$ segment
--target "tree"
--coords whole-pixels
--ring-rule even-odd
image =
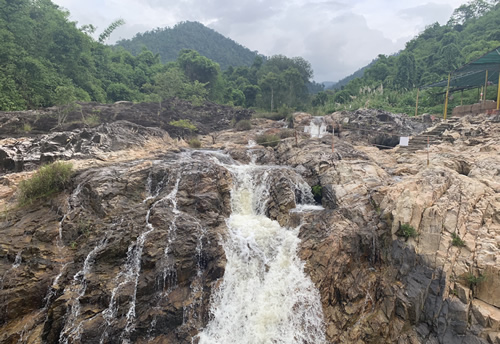
[[[399,57],[397,61],[397,69],[396,76],[394,82],[396,87],[409,90],[409,89],[413,88],[416,81],[416,72],[415,59],[413,55],[404,51]]]
[[[109,38],[113,31],[117,29],[119,27],[125,24],[125,22],[123,19],[119,18],[111,23],[99,36],[98,41],[99,43],[103,43]]]
[[[275,101],[274,99],[277,92],[279,88],[281,81],[277,74],[273,73],[274,72],[270,72],[264,76],[260,81],[259,86],[262,92],[262,97],[265,104],[269,104],[269,108],[271,112],[274,110]],[[266,105],[263,106],[267,107]]]

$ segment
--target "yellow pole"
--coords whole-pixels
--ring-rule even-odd
[[[500,69],[499,71],[499,79],[497,87],[498,88],[497,95],[497,110],[500,110]]]
[[[447,86],[445,102],[444,111],[444,120],[446,120],[447,116],[448,99],[449,95],[449,89],[451,77],[451,73],[449,73],[448,82]]]
[[[483,100],[486,101],[487,84],[488,82],[488,70],[486,70],[485,84],[484,89],[484,95]]]
[[[418,109],[419,93],[419,88],[417,88],[417,92],[416,105],[415,116],[419,115],[418,114]]]

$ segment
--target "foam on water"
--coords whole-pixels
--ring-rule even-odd
[[[259,344],[263,343],[304,344],[325,343],[323,317],[319,293],[312,282],[304,272],[304,263],[296,256],[299,243],[298,230],[281,227],[278,222],[271,220],[264,215],[269,186],[266,181],[266,172],[262,172],[262,167],[252,166],[230,166],[235,182],[232,192],[232,205],[233,213],[227,221],[229,235],[224,244],[227,262],[223,281],[213,296],[213,301],[211,307],[212,319],[199,335],[199,344]]]

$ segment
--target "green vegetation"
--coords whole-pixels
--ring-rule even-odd
[[[316,104],[318,111],[325,113],[347,109],[355,110],[361,108],[378,108],[398,113],[414,114],[417,92],[416,88],[447,78],[449,72],[466,63],[479,57],[488,51],[500,45],[500,2],[492,0],[471,0],[456,9],[446,25],[432,24],[416,37],[408,42],[405,49],[395,55],[389,56],[381,55],[375,60],[343,85],[336,85],[337,91],[327,91],[328,98],[322,105]],[[443,89],[436,88],[420,92],[419,101],[419,113],[429,112],[442,115],[444,100]],[[454,94],[450,99],[448,113],[463,101],[464,105],[479,102],[479,92],[475,89]],[[488,87],[487,99],[496,99],[496,87]]]
[[[237,131],[246,131],[251,130],[252,126],[250,120],[240,120],[234,126]]]
[[[31,132],[33,128],[32,127],[29,123],[24,123],[23,126],[22,131],[25,133],[29,133]]]
[[[486,280],[486,276],[482,274],[479,274],[479,276],[475,276],[474,274],[470,273],[466,275],[466,281],[468,282],[469,286],[471,289],[476,286],[480,283]]]
[[[465,246],[465,242],[455,233],[452,233],[452,245],[458,247],[463,247]]]
[[[279,142],[279,137],[275,135],[269,134],[261,134],[256,137],[256,143],[265,147],[276,147]]]
[[[101,122],[100,117],[96,114],[91,114],[84,118],[83,122],[87,125],[91,127],[93,127],[98,126]]]
[[[19,185],[19,203],[22,205],[31,203],[36,200],[46,198],[54,194],[63,190],[69,183],[73,172],[72,168],[72,164],[59,161],[42,166],[39,170],[28,179],[23,181]]]
[[[281,131],[280,129],[279,135],[280,139],[283,139],[295,136],[295,131],[292,129],[282,129]]]
[[[322,190],[322,186],[320,185],[313,185],[311,189],[313,196],[316,202],[321,203],[323,194]]]
[[[345,109],[374,108],[413,115],[418,87],[445,78],[451,70],[500,45],[500,2],[492,0],[472,0],[456,9],[446,26],[434,23],[406,44],[406,48],[399,53],[391,56],[380,55],[370,64],[337,84],[337,89],[324,91],[321,85],[311,82],[313,72],[309,62],[300,57],[273,56],[268,58],[252,52],[199,23],[187,22],[181,23],[172,28],[158,29],[138,35],[130,40],[123,40],[113,47],[103,44],[114,29],[124,23],[120,19],[110,24],[96,39],[91,38],[97,29],[90,24],[79,26],[69,20],[70,14],[48,0],[26,0],[10,1],[0,0],[0,37],[2,44],[0,55],[0,111],[31,109],[58,105],[58,125],[64,123],[69,112],[78,110],[78,101],[114,102],[123,100],[137,102],[158,102],[158,115],[162,114],[162,101],[174,97],[188,100],[199,107],[207,101],[256,109],[260,117],[275,119],[289,119],[293,111],[307,111],[319,115]],[[419,112],[443,113],[443,89],[430,89],[419,93]],[[463,91],[463,103],[474,103],[478,101],[477,90]],[[449,101],[449,111],[461,102],[462,94],[454,94]],[[496,99],[496,87],[488,87],[487,99]],[[98,125],[97,117],[87,118],[89,126]]]
[[[236,106],[260,108],[272,112],[307,108],[309,101],[308,88],[316,92],[321,86],[310,82],[312,71],[310,63],[299,57],[290,58],[279,55],[268,59],[246,49],[199,23],[182,23],[171,29],[160,29],[136,36],[133,40],[120,42],[118,47],[110,47],[103,44],[114,29],[124,23],[120,19],[110,24],[95,41],[91,36],[97,29],[89,23],[78,28],[76,23],[69,21],[70,14],[48,0],[30,0],[8,1],[0,0],[2,10],[0,14],[0,35],[3,50],[0,54],[0,111],[31,109],[58,105],[58,125],[64,124],[69,113],[77,109],[77,101],[114,102],[118,101],[157,102],[159,116],[162,112],[162,100],[175,97],[188,100],[199,106],[208,101]],[[97,125],[97,117],[88,118],[88,125]]]
[[[180,51],[186,49],[196,50],[202,55],[218,63],[223,70],[227,69],[230,66],[250,66],[253,62],[257,54],[198,22],[191,22],[188,21],[179,23],[171,28],[159,28],[143,33],[138,33],[134,38],[118,41],[117,45],[124,48],[135,55],[140,54],[144,46],[155,54],[160,54],[163,63],[171,62],[176,60]]]
[[[416,237],[419,235],[418,234],[414,227],[413,227],[408,224],[401,224],[399,229],[396,233],[396,235],[403,237],[407,240],[408,239],[411,237]]]
[[[202,144],[201,146],[201,141],[197,138],[191,138],[188,142],[189,146],[192,148],[201,148]]]
[[[194,124],[193,125],[189,119],[182,119],[178,120],[169,122],[169,126],[170,125],[180,128],[187,129],[190,131],[196,131],[197,129],[197,128]]]

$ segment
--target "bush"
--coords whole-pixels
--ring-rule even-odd
[[[279,132],[279,136],[282,140],[283,139],[295,136],[295,130],[291,129],[283,129]]]
[[[92,114],[84,118],[83,122],[87,125],[91,127],[94,127],[99,125],[100,123],[100,119],[99,115],[95,114]]]
[[[486,279],[486,276],[481,274],[478,276],[477,277],[471,273],[469,273],[466,277],[466,279],[469,284],[469,286],[471,289],[477,285],[482,282]]]
[[[312,188],[312,193],[314,198],[316,202],[321,203],[322,199],[322,186],[320,185],[314,185]]]
[[[458,247],[463,247],[465,246],[465,242],[455,233],[452,233],[452,245]]]
[[[54,162],[54,163],[42,166],[32,177],[26,180],[22,181],[19,185],[20,194],[19,199],[19,203],[24,204],[31,203],[36,200],[48,197],[51,195],[61,191],[67,186],[73,173],[72,164],[58,161]]]
[[[188,143],[191,148],[199,148],[201,147],[201,143],[199,139],[195,138],[193,138],[189,140]]]
[[[187,129],[191,131],[196,131],[197,129],[197,128],[194,124],[193,125],[189,119],[179,119],[181,120],[174,121],[170,121],[169,124],[170,125],[180,128]]]
[[[408,224],[403,224],[399,226],[401,227],[400,228],[396,233],[396,235],[404,237],[407,239],[411,237],[417,237],[418,235],[418,234],[414,227],[413,227]]]
[[[250,120],[240,120],[240,121],[236,123],[235,128],[238,131],[246,131],[251,130],[252,126]]]
[[[31,132],[33,128],[32,127],[29,123],[25,123],[24,122],[23,127],[22,129],[24,133],[29,133]]]
[[[265,134],[263,134],[256,137],[256,143],[263,146],[267,147],[269,147],[267,146],[274,147],[278,144],[279,140],[279,137],[275,135]]]

